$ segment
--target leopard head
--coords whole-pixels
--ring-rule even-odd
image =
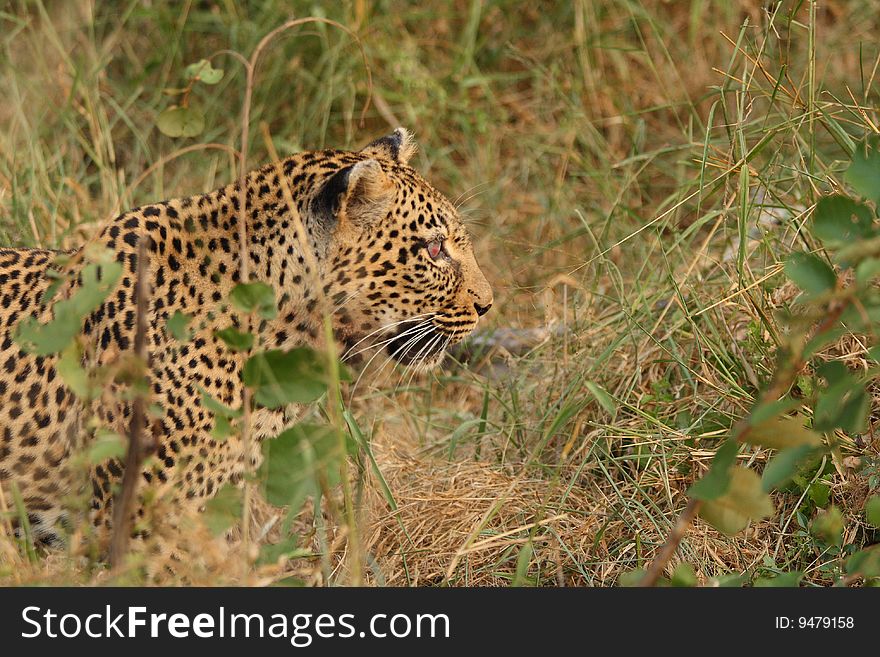
[[[401,128],[369,144],[359,152],[347,154],[343,165],[324,183],[311,202],[311,212],[321,214],[331,227],[324,276],[326,293],[341,305],[334,314],[334,329],[352,351],[381,346],[396,361],[422,368],[437,366],[447,348],[471,333],[493,304],[493,291],[476,261],[468,233],[454,205],[407,164],[417,148],[409,132]]]

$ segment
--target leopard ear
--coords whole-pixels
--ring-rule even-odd
[[[406,165],[417,149],[417,145],[411,132],[405,128],[399,127],[391,133],[372,142],[362,149],[361,153],[374,157],[388,159]]]
[[[312,202],[312,209],[332,221],[347,220],[361,224],[371,224],[385,217],[395,196],[396,189],[375,159],[367,159],[339,170],[327,181]]]

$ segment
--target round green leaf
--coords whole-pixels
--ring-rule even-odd
[[[192,320],[191,316],[181,313],[178,309],[172,316],[167,319],[166,326],[168,333],[172,335],[175,339],[181,342],[187,342],[191,337],[190,333],[187,329],[188,324]]]
[[[204,130],[205,122],[204,116],[200,111],[190,107],[173,107],[165,110],[160,114],[157,120],[157,127],[164,134],[171,137],[193,137],[198,135]]]
[[[695,587],[699,584],[694,569],[689,563],[681,562],[676,567],[671,578],[671,585],[674,587]]]
[[[226,484],[205,504],[204,520],[210,531],[216,535],[221,535],[241,519],[243,507],[243,490],[234,485]]]
[[[776,588],[783,587],[798,587],[803,577],[804,573],[799,571],[788,572],[780,573],[773,577],[757,578],[752,585],[758,588],[767,587],[772,587]]]
[[[250,357],[244,366],[242,374],[244,383],[253,389],[255,401],[266,408],[278,408],[291,403],[309,403],[319,398],[327,390],[326,360],[311,348],[301,347],[289,351],[275,350],[257,353]]]
[[[229,296],[230,303],[239,310],[247,313],[256,312],[263,318],[272,319],[277,316],[277,307],[274,292],[271,286],[262,282],[238,283],[232,290]]]
[[[803,416],[783,416],[769,419],[752,426],[751,430],[743,435],[743,440],[751,444],[777,449],[782,449],[801,445],[816,446],[822,442],[819,435],[805,426]]]
[[[830,266],[820,258],[812,254],[801,252],[796,252],[791,254],[785,262],[784,269],[786,276],[805,292],[811,295],[817,295],[831,290],[835,287],[837,278]]]
[[[867,236],[873,231],[873,220],[871,212],[867,207],[847,197],[838,195],[831,195],[823,198],[819,201],[813,214],[813,233],[826,244],[843,243],[848,243],[858,238]]]
[[[855,553],[846,561],[846,570],[849,575],[859,575],[868,578],[880,577],[880,546],[875,545]]]
[[[617,585],[621,587],[636,587],[640,586],[646,574],[646,570],[640,568],[622,573],[617,580]]]
[[[874,495],[869,499],[865,505],[865,511],[867,522],[876,528],[880,528],[880,495]]]
[[[739,447],[735,440],[729,439],[718,448],[712,462],[709,472],[687,490],[687,496],[706,501],[718,498],[725,494],[730,484],[730,477],[731,469],[736,459]]]
[[[816,518],[812,521],[811,530],[814,535],[829,544],[840,545],[842,541],[842,537],[844,526],[844,518],[839,508],[832,506],[826,511],[820,511]]]
[[[232,350],[237,352],[246,351],[252,348],[254,343],[254,336],[250,333],[243,333],[232,327],[214,331],[214,336],[220,339]]]
[[[786,483],[794,477],[802,466],[817,452],[816,448],[808,444],[802,444],[781,451],[769,461],[763,472],[762,479],[763,491],[768,492]]]
[[[217,84],[222,78],[225,72],[221,69],[215,69],[209,68],[208,70],[204,71],[200,74],[198,79],[205,84],[212,85]]]
[[[211,85],[217,84],[222,78],[224,74],[223,69],[214,69],[208,60],[204,59],[190,65],[188,65],[183,74],[189,79],[197,80],[206,84]]]
[[[704,501],[700,509],[700,516],[724,534],[732,535],[744,529],[750,520],[759,520],[772,514],[774,510],[770,497],[762,488],[760,479],[754,471],[741,467],[731,468],[729,486],[724,495],[714,499]]]
[[[857,146],[853,155],[851,164],[845,175],[846,180],[862,197],[873,200],[880,205],[880,151],[878,151],[878,139],[874,137]]]
[[[823,508],[828,505],[830,498],[831,490],[830,486],[822,481],[817,481],[809,485],[808,491],[808,495],[815,505],[819,508]]]
[[[267,441],[262,469],[266,498],[271,504],[286,505],[297,508],[302,496],[307,490],[318,487],[319,476],[332,486],[340,482],[340,464],[346,455],[342,448],[343,442],[337,429],[332,426],[306,423],[299,423],[282,432],[277,438]]]

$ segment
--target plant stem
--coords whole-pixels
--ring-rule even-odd
[[[120,568],[127,552],[131,529],[131,518],[133,513],[137,482],[139,478],[144,452],[142,436],[145,418],[146,394],[142,391],[137,391],[132,402],[132,417],[129,425],[128,444],[121,491],[114,501],[114,509],[113,528],[110,547],[110,564],[114,570]],[[147,277],[148,261],[146,257],[146,241],[142,236],[138,243],[138,268],[136,282],[137,303],[136,308],[136,329],[134,341],[134,351],[141,365],[147,367],[146,348],[146,319],[148,294]]]

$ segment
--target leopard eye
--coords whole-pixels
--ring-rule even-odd
[[[432,259],[436,259],[443,253],[444,249],[443,240],[433,240],[425,244],[429,255]]]

